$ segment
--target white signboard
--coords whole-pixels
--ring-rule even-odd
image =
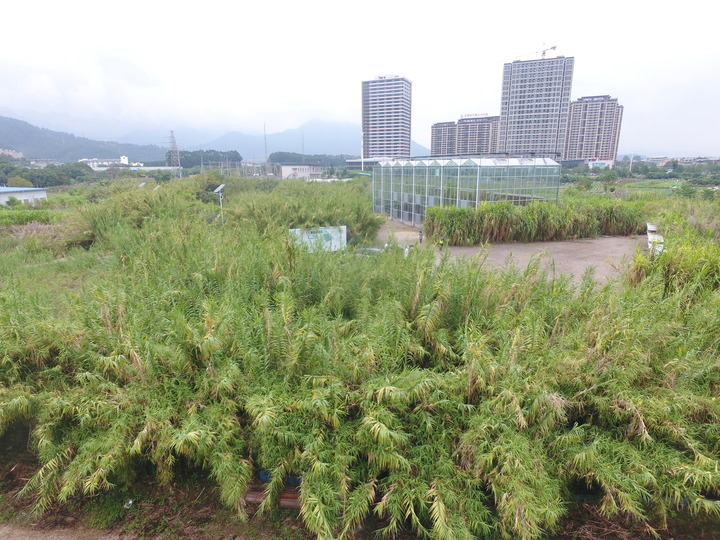
[[[609,160],[605,161],[590,161],[589,163],[589,167],[592,168],[613,168],[614,162],[613,160]]]
[[[321,227],[313,229],[290,229],[289,232],[296,237],[296,239],[306,245],[309,252],[314,252],[317,248],[327,251],[333,251],[345,250],[347,243],[347,230],[346,226],[340,226],[338,227]]]

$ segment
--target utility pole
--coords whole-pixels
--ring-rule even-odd
[[[361,167],[361,171],[364,171],[364,131],[361,130],[361,149],[360,155]]]

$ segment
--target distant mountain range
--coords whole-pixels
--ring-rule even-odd
[[[219,136],[217,132],[194,130],[175,130],[175,136],[180,150],[201,150],[238,151],[245,161],[264,161],[265,155],[274,152],[294,152],[307,154],[350,155],[359,155],[360,141],[360,126],[349,123],[312,121],[297,128],[267,135],[253,135],[232,131]],[[0,116],[0,148],[22,152],[26,158],[46,158],[64,162],[87,158],[115,158],[125,154],[132,161],[160,161],[165,159],[167,147],[154,144],[141,144],[150,141],[168,140],[170,132],[136,131],[119,138],[119,142],[98,141],[34,126],[21,120]],[[422,156],[429,155],[429,149],[412,142],[412,154]]]
[[[123,144],[118,142],[98,141],[61,132],[54,131],[34,126],[21,120],[0,116],[0,148],[20,152],[28,159],[37,158],[50,159],[62,162],[76,161],[83,158],[99,158],[104,159],[117,158],[124,154],[134,161],[151,161],[164,160],[167,149],[156,145]]]
[[[314,120],[306,123],[299,127],[281,132],[264,135],[250,135],[235,131],[229,132],[221,136],[193,149],[209,148],[223,151],[236,150],[248,161],[263,161],[265,153],[265,139],[267,139],[267,154],[274,152],[294,152],[302,154],[352,155],[359,156],[361,140],[360,135],[361,130],[360,126],[355,124]],[[429,155],[430,150],[412,141],[411,155]]]

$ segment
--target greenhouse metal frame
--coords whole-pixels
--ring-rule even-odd
[[[558,202],[560,179],[560,165],[550,158],[462,158],[464,159],[381,161],[373,169],[373,207],[375,212],[388,214],[391,218],[415,225],[423,223],[426,208],[436,206],[452,206],[460,208],[476,208],[480,203],[507,201],[517,204],[525,205],[535,201]]]

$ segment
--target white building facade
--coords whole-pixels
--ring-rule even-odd
[[[467,115],[462,117],[456,122],[444,122],[434,124],[431,128],[431,156],[442,156],[446,157],[459,156],[477,156],[493,154],[497,153],[499,124],[499,116],[475,115]]]
[[[593,161],[612,162],[616,159],[623,113],[623,107],[618,104],[618,100],[607,95],[581,97],[571,103],[570,107],[565,154],[565,159],[570,160],[581,159]]]
[[[497,142],[499,122],[499,116],[470,116],[461,118],[457,121],[457,132],[456,151],[458,155],[480,155],[493,154],[497,152]]]
[[[299,164],[288,164],[284,165],[281,165],[281,178],[286,179],[318,179],[322,177],[323,173],[323,167],[319,165]]]
[[[34,204],[38,201],[47,199],[47,191],[42,188],[10,187],[0,187],[0,205],[7,205],[11,198],[13,198],[25,204]]]
[[[411,131],[412,85],[411,81],[403,77],[395,76],[383,76],[362,83],[362,159],[385,158],[409,158],[411,151]]]
[[[452,156],[456,155],[457,126],[456,122],[442,122],[431,125],[431,156]]]
[[[566,137],[574,64],[574,57],[556,57],[508,63],[504,65],[502,89],[498,152],[512,155],[564,159]]]

